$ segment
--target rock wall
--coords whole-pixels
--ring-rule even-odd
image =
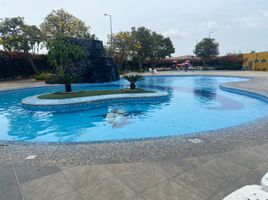
[[[109,82],[119,80],[120,77],[119,74],[118,66],[115,62],[113,58],[107,56],[102,41],[89,39],[74,39],[72,42],[73,44],[81,46],[84,50],[86,54],[86,58],[81,61],[75,63],[75,68],[71,71],[75,71],[76,75],[77,75],[81,78],[76,82],[89,83],[96,83]]]

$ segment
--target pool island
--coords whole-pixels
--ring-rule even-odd
[[[125,94],[144,93],[155,93],[156,91],[141,89],[143,88],[138,88],[134,89],[127,89],[109,90],[86,90],[74,92],[58,92],[47,94],[41,95],[37,97],[40,99],[62,99],[77,98],[81,97],[98,96],[102,95],[119,94]]]
[[[169,93],[164,91],[156,91],[137,88],[135,89],[128,89],[106,90],[84,90],[76,92],[68,92],[70,93],[62,92],[58,92],[32,96],[24,98],[21,102],[24,108],[28,110],[39,111],[66,112],[77,111],[91,109],[95,109],[103,106],[116,104],[117,103],[129,103],[154,102],[160,102],[168,97]]]

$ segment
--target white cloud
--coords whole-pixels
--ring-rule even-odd
[[[235,24],[241,27],[252,29],[261,27],[266,26],[267,26],[268,16],[268,11],[264,11],[262,12],[253,14],[248,16],[238,17],[235,18],[231,21]]]
[[[214,21],[208,21],[204,22],[201,22],[200,25],[202,28],[209,29],[216,29],[220,27],[219,23],[218,23]]]
[[[184,38],[189,36],[189,33],[185,31],[183,31],[176,29],[173,28],[168,30],[163,32],[163,35],[168,37],[177,38]]]
[[[268,17],[268,10],[264,11],[262,13],[263,17]]]

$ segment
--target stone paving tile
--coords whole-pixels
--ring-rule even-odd
[[[96,165],[98,166],[83,166],[71,167],[63,170],[63,173],[67,178],[72,185],[74,189],[78,189],[92,184],[98,184],[104,180],[106,178],[113,175],[112,173],[101,165]]]
[[[179,176],[174,178],[174,181],[182,185],[188,189],[201,197],[201,199],[208,199],[212,197],[218,193],[223,189],[228,186],[228,183],[214,175],[199,167],[196,168]]]
[[[146,200],[200,200],[202,199],[191,191],[173,181],[169,180],[164,182],[163,182],[156,186],[144,192],[143,195],[145,199]]]
[[[242,150],[238,150],[225,153],[224,152],[221,156],[221,158],[225,160],[239,165],[245,167],[249,169],[254,169],[265,163],[267,159],[262,155],[258,153],[252,151],[246,150],[248,149],[244,149]]]
[[[104,167],[114,174],[117,174],[124,171],[139,165],[141,163],[116,163],[112,164],[105,164]]]
[[[97,181],[93,181],[87,185],[77,190],[84,199],[91,200],[122,200],[134,198],[137,194],[130,188],[125,184],[114,176],[109,176],[101,180]]]
[[[138,196],[132,197],[126,200],[145,200],[145,198],[143,196],[139,195]]]
[[[266,144],[262,144],[264,145],[260,145],[252,147],[247,148],[247,150],[251,151],[260,155],[265,159],[268,161],[268,145]]]
[[[37,179],[20,184],[22,189],[22,191],[26,200],[41,200],[52,199],[65,193],[73,191],[73,187],[69,181],[62,172],[57,172],[59,173],[54,173],[50,175]]]
[[[116,176],[122,181],[133,189],[138,192],[141,192],[148,189],[161,182],[167,179],[167,177],[161,168],[160,168],[154,164],[148,163],[142,163],[140,165],[122,172],[117,175]]]
[[[204,163],[210,161],[208,160],[215,159],[213,158],[220,156],[217,154],[213,154],[211,155],[206,155],[195,157],[190,157],[182,159],[184,160],[191,163],[196,166],[198,166]]]
[[[253,171],[251,171],[245,175],[241,178],[236,181],[237,182],[233,184],[226,188],[224,188],[216,195],[212,198],[209,200],[220,200],[222,199],[236,190],[247,185],[256,185],[256,184],[260,185],[260,183],[262,176],[260,173]]]
[[[246,185],[250,185],[255,184],[260,185],[261,180],[264,175],[265,174],[261,174],[258,172],[254,171],[250,171],[249,173],[245,175],[235,183],[239,186],[242,187]]]
[[[9,159],[7,153],[7,146],[1,146],[1,142],[0,145],[0,166],[5,166],[9,165]]]
[[[82,198],[80,194],[79,193],[75,191],[70,191],[72,192],[68,192],[60,195],[52,199],[49,200],[87,200],[83,198]]]
[[[16,187],[11,188],[3,194],[0,195],[0,199],[3,200],[23,200],[21,193],[18,186],[14,186]]]
[[[163,174],[168,177],[172,177],[177,176],[189,170],[190,170],[195,167],[195,165],[187,161],[180,159],[174,159],[176,160],[160,161],[154,164],[155,166],[159,167]]]
[[[0,197],[11,189],[16,187],[18,186],[17,182],[12,166],[0,166]]]
[[[46,176],[59,172],[61,169],[57,167],[36,167],[21,165],[17,165],[19,166],[14,166],[15,169],[20,183],[21,184],[25,182],[32,181],[32,180],[41,178],[45,176]]]
[[[244,186],[240,186],[236,184],[234,185],[232,185],[228,187],[223,189],[217,194],[210,199],[211,200],[221,200],[236,190]]]
[[[261,165],[257,168],[254,170],[257,172],[264,175],[267,173],[268,173],[268,162],[265,162],[265,163]]]
[[[229,162],[220,158],[216,158],[205,163],[200,166],[203,169],[221,178],[227,182],[231,182],[230,183],[234,182],[249,172],[249,169],[246,168]]]

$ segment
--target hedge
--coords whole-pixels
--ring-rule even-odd
[[[206,61],[206,65],[215,69],[216,70],[240,70],[242,69],[243,61],[242,55],[238,55],[232,54],[231,55],[221,56],[216,57]],[[185,62],[186,59],[175,59],[170,58],[172,59],[163,59],[158,61],[153,65],[156,67],[167,67],[172,68],[173,65],[174,67],[174,61],[177,61],[177,63],[181,63]],[[190,59],[192,65],[195,66],[202,66],[203,64],[202,60],[199,58],[194,57]],[[148,68],[152,66],[152,63],[151,63],[148,61],[144,63],[143,67]],[[133,66],[135,64],[131,63],[132,65],[130,66]]]
[[[0,51],[0,80],[18,79],[25,78],[34,77],[35,73],[27,58],[27,56],[22,52],[10,52]],[[52,67],[48,64],[46,55],[32,55],[33,60],[37,68],[40,72],[43,71],[51,71]]]
[[[0,80],[5,80],[26,78],[33,77],[35,73],[30,64],[26,56],[23,52],[10,52],[0,51]],[[242,66],[243,60],[241,55],[227,55],[225,56],[221,56],[211,59],[206,62],[208,66],[212,67],[216,70],[241,70]],[[38,55],[34,54],[32,57],[34,62],[36,66],[40,72],[53,72],[53,67],[49,65],[47,59],[47,55]],[[139,71],[138,62],[134,60],[135,61],[128,61],[124,63],[123,70]],[[155,62],[155,67],[171,67],[172,69],[174,59],[163,59]],[[193,66],[202,66],[202,60],[198,58],[194,57],[190,59]],[[145,62],[142,68],[148,68],[153,65],[149,62]],[[183,63],[186,59],[175,59],[179,63]]]

